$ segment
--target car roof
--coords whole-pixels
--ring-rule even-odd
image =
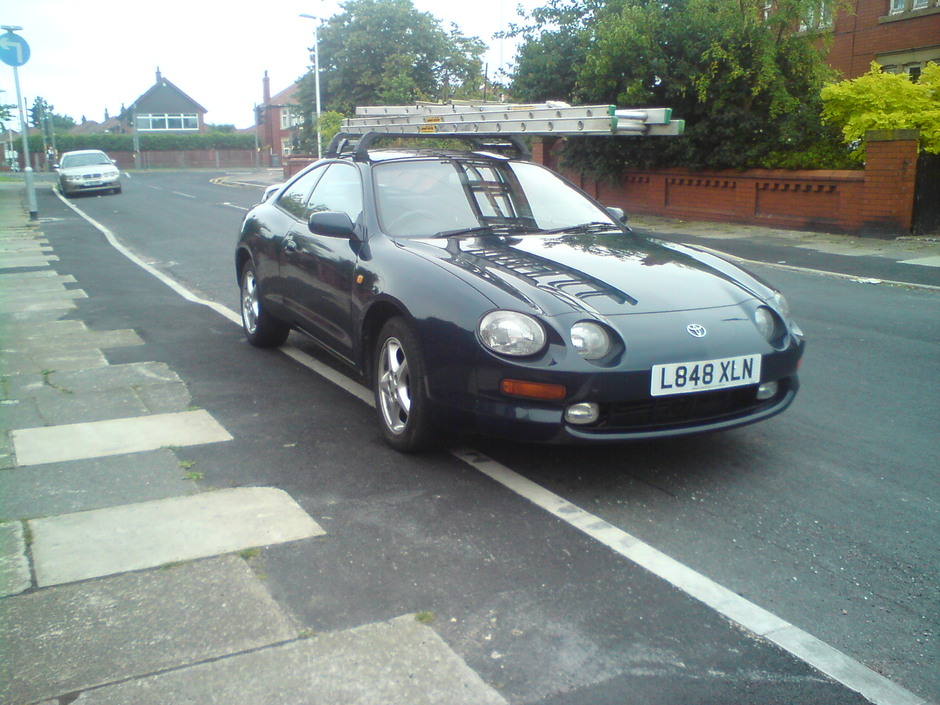
[[[105,154],[104,150],[92,149],[88,149],[86,150],[76,150],[63,153],[62,157],[69,155],[90,154]]]

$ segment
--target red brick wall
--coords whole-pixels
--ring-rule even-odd
[[[723,221],[782,228],[884,235],[908,234],[911,228],[918,147],[916,130],[868,132],[868,157],[865,171],[811,171],[765,170],[698,172],[683,169],[641,170],[627,169],[616,184],[601,182],[566,172],[567,177],[605,205],[621,207],[629,213],[656,215],[686,220]],[[537,161],[554,152],[543,147],[533,148],[533,158]]]
[[[843,73],[845,79],[855,78],[867,72],[876,55],[888,52],[894,52],[933,46],[940,42],[940,9],[933,2],[929,8],[893,16],[889,15],[889,0],[855,0],[855,13],[840,13],[835,23],[833,42],[829,53],[828,64]]]

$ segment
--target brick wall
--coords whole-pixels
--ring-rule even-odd
[[[855,78],[867,72],[878,54],[883,56],[882,64],[888,63],[890,54],[937,47],[940,42],[940,7],[932,1],[926,9],[912,10],[894,15],[889,14],[889,0],[858,0],[854,3],[853,12],[840,12],[835,22],[833,40],[827,60],[830,65],[841,72],[845,78]],[[928,51],[922,60],[936,59],[940,53]]]
[[[918,146],[916,130],[872,131],[867,136],[868,159],[864,171],[811,171],[765,170],[697,172],[678,168],[655,170],[626,170],[616,183],[599,182],[577,174],[565,173],[567,177],[606,206],[617,206],[630,213],[656,215],[686,220],[725,221],[781,228],[826,231],[887,236],[905,234],[911,231]],[[556,162],[557,140],[538,140],[533,149],[533,159],[550,167]]]
[[[185,151],[140,151],[140,169],[158,168],[214,168],[253,167],[258,166],[258,153],[254,150],[189,150]],[[109,151],[108,156],[116,161],[119,168],[126,170],[135,168],[134,153],[129,151]]]

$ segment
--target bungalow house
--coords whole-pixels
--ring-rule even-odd
[[[135,118],[138,133],[152,132],[193,133],[206,131],[204,116],[207,110],[162,75],[158,67],[156,74],[156,82],[150,89],[121,111],[119,118],[122,132],[132,133]]]

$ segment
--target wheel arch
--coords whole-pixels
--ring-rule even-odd
[[[360,329],[360,357],[363,376],[367,383],[372,386],[373,367],[375,363],[374,349],[381,330],[387,321],[397,316],[401,316],[411,323],[411,317],[403,306],[398,302],[387,299],[383,299],[372,304],[365,313]]]

